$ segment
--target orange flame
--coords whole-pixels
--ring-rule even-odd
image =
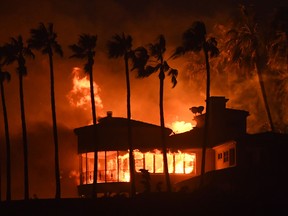
[[[69,101],[70,104],[75,107],[79,107],[84,109],[85,110],[90,109],[91,100],[90,95],[90,86],[89,77],[87,76],[80,76],[81,70],[80,68],[76,67],[74,67],[72,73],[73,77],[72,82],[73,80],[73,86],[72,90],[68,93],[67,97]],[[95,102],[98,108],[103,108],[102,100],[101,99],[99,95],[99,93],[101,90],[99,86],[94,82],[93,82]]]
[[[192,130],[194,126],[195,127],[196,126],[196,122],[194,121],[193,123],[182,121],[175,121],[173,122],[172,122],[170,126],[174,133],[181,133]]]

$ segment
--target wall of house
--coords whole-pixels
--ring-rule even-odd
[[[218,170],[230,167],[236,166],[236,142],[234,141],[230,141],[217,146],[216,145],[213,149],[215,150],[215,170]]]
[[[208,172],[215,169],[215,154],[214,149],[208,148],[206,149],[205,164],[205,172]],[[196,149],[192,149],[194,150],[192,151],[196,153],[196,175],[194,176],[201,175],[201,171],[202,155],[202,149],[200,148]]]

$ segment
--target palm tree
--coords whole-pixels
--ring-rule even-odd
[[[204,137],[202,149],[201,175],[200,187],[203,184],[204,180],[206,157],[206,148],[209,142],[209,125],[210,117],[209,119],[210,107],[210,101],[209,103],[210,95],[210,70],[209,57],[214,57],[218,55],[219,51],[217,47],[217,42],[215,38],[211,37],[212,38],[207,38],[206,31],[206,27],[204,23],[200,21],[195,21],[190,28],[185,31],[182,36],[182,46],[178,46],[172,56],[175,58],[188,52],[193,52],[197,53],[203,51],[204,53],[206,69],[206,111],[205,118],[204,133]]]
[[[129,157],[130,174],[131,190],[131,197],[135,196],[136,192],[135,179],[135,168],[133,150],[132,136],[131,121],[131,111],[130,96],[130,92],[129,63],[129,59],[133,58],[132,41],[132,37],[129,35],[125,35],[123,32],[122,35],[115,34],[112,38],[112,39],[108,41],[107,45],[109,58],[116,58],[123,57],[124,61],[125,69],[126,82],[127,98],[127,103],[128,135]]]
[[[287,122],[285,122],[285,116],[286,108],[285,104],[287,100],[287,95],[288,73],[288,7],[278,7],[273,14],[271,25],[271,37],[270,42],[268,46],[269,61],[268,62],[269,69],[272,70],[275,75],[274,80],[275,91],[273,91],[273,95],[275,96],[270,99],[277,105],[272,107],[275,111],[276,109],[278,124],[274,127],[278,126],[277,130],[287,131]],[[278,105],[281,104],[281,106]]]
[[[5,130],[6,148],[6,185],[7,183],[6,190],[6,200],[9,201],[11,200],[11,151],[9,130],[8,119],[7,111],[6,106],[5,95],[4,90],[4,86],[3,84],[5,80],[9,82],[11,78],[10,73],[2,70],[2,63],[1,61],[0,68],[0,84],[1,96],[3,113]],[[0,52],[2,56],[2,52],[0,50]],[[0,176],[1,178],[1,174],[0,172]],[[1,197],[0,195],[0,199],[1,201]],[[1,49],[2,51],[2,46]],[[1,193],[1,188],[0,190]],[[0,57],[1,59],[1,55]],[[1,183],[0,186],[1,187]]]
[[[38,27],[30,30],[31,36],[28,40],[28,44],[30,48],[41,51],[43,54],[47,54],[49,58],[50,74],[50,79],[51,101],[52,118],[53,124],[53,130],[55,150],[55,169],[56,187],[56,191],[55,198],[60,200],[61,196],[60,172],[59,163],[59,150],[57,129],[56,112],[55,104],[54,81],[54,76],[53,57],[54,52],[62,57],[63,53],[60,44],[56,41],[57,35],[54,31],[53,27],[53,23],[48,23],[47,27],[41,22]]]
[[[271,23],[272,29],[275,35],[274,36],[275,40],[272,41],[271,46],[271,51],[273,56],[276,57],[282,57],[286,59],[286,68],[288,73],[288,24],[288,7],[279,7],[275,12]]]
[[[93,183],[93,187],[92,196],[94,199],[97,193],[96,187],[97,185],[97,176],[98,158],[96,144],[97,146],[97,132],[96,123],[97,125],[96,116],[96,110],[94,94],[93,75],[93,69],[95,53],[95,49],[97,40],[97,36],[95,35],[83,34],[79,36],[79,38],[77,44],[70,45],[69,48],[72,50],[73,54],[69,58],[87,59],[87,61],[84,66],[84,71],[89,75],[90,79],[90,93],[92,112],[93,125],[95,125],[95,130],[96,130],[94,134],[95,138],[95,144],[96,142],[94,153],[94,162]]]
[[[251,71],[256,70],[258,78],[264,104],[267,116],[268,121],[272,132],[276,131],[274,125],[272,118],[267,96],[263,75],[267,70],[268,55],[265,43],[267,42],[264,37],[260,34],[259,28],[259,24],[255,20],[255,16],[252,16],[244,5],[240,5],[240,10],[242,17],[243,22],[239,22],[241,26],[235,28],[228,31],[227,34],[229,38],[227,42],[227,48],[230,52],[232,63],[238,63],[242,67],[247,67]]]
[[[33,53],[30,48],[26,47],[23,42],[23,38],[20,34],[17,38],[12,37],[11,39],[10,37],[10,43],[5,44],[5,46],[6,54],[4,63],[7,64],[11,64],[15,62],[17,62],[17,66],[16,70],[19,78],[19,84],[20,106],[21,111],[22,131],[23,149],[24,157],[23,155],[24,161],[24,199],[27,200],[29,199],[29,183],[28,160],[28,146],[27,135],[26,122],[24,104],[23,78],[23,77],[27,75],[27,69],[25,63],[26,62],[25,57],[30,57],[34,58],[35,57]]]
[[[178,70],[171,68],[168,64],[166,60],[164,60],[164,56],[166,49],[166,43],[165,39],[163,35],[159,35],[156,42],[153,44],[151,43],[147,46],[150,53],[151,59],[150,64],[145,67],[145,70],[140,70],[138,74],[139,78],[147,77],[156,72],[159,71],[158,77],[160,81],[159,102],[160,115],[161,135],[162,145],[163,159],[165,178],[166,182],[167,192],[172,192],[168,166],[167,154],[166,139],[165,129],[164,110],[163,100],[164,92],[164,85],[165,73],[168,73],[169,76],[171,76],[172,88],[176,87],[177,81]]]

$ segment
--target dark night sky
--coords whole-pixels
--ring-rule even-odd
[[[205,22],[209,34],[213,35],[216,25],[223,26],[228,23],[241,1],[227,0],[212,1],[206,0],[197,1],[191,0],[157,0],[107,0],[103,1],[83,0],[45,0],[41,1],[31,0],[0,0],[0,45],[8,42],[9,38],[21,34],[25,41],[29,36],[30,28],[36,28],[40,22],[52,22],[58,35],[58,41],[62,46],[64,53],[64,58],[54,57],[56,107],[57,119],[59,130],[60,156],[60,165],[62,173],[62,197],[77,197],[75,179],[72,175],[78,168],[77,148],[76,137],[73,133],[74,128],[86,125],[91,121],[91,114],[89,104],[85,107],[77,108],[70,104],[67,97],[72,88],[72,72],[74,67],[82,67],[84,62],[67,58],[72,54],[67,46],[76,42],[79,34],[86,33],[98,35],[94,72],[95,81],[101,90],[99,94],[103,107],[96,110],[99,116],[105,115],[107,111],[112,110],[114,116],[126,117],[126,88],[124,72],[124,64],[122,59],[107,59],[106,42],[116,33],[124,32],[133,36],[133,47],[151,43],[160,33],[165,35],[167,46],[167,56],[169,56],[175,47],[180,45],[182,32],[186,30],[195,20],[201,20]],[[24,80],[25,107],[29,147],[30,177],[30,195],[37,194],[40,198],[53,197],[55,192],[54,177],[52,120],[50,106],[50,91],[48,58],[35,51],[36,56],[35,60],[27,60],[28,75]],[[172,90],[170,80],[166,79],[164,100],[166,127],[176,120],[190,122],[193,117],[189,109],[192,106],[204,105],[205,95],[205,86],[196,89],[183,74],[188,73],[185,58],[170,61],[170,66],[177,68],[179,72],[178,85]],[[13,164],[12,165],[13,182],[12,183],[12,199],[23,199],[23,180],[21,126],[18,81],[15,70],[15,64],[6,68],[13,75],[10,84],[5,83],[6,105],[7,103],[11,139]],[[159,124],[158,95],[158,78],[156,74],[146,79],[136,79],[132,72],[131,77],[131,94],[132,118],[150,123]],[[254,4],[259,13],[265,16],[274,6],[287,5],[286,1],[258,1],[242,1],[247,3]],[[5,171],[4,125],[2,111],[0,117],[1,122],[0,127],[2,175]],[[249,118],[254,119],[254,108],[248,101],[246,105],[239,106],[252,114]],[[238,97],[236,93],[229,96],[228,107],[239,108],[238,104],[233,103],[233,99]],[[224,95],[228,97],[226,93],[214,87],[211,91],[211,95]],[[2,199],[5,197],[5,178],[2,176]]]

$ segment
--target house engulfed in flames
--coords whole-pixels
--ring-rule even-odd
[[[224,182],[223,177],[228,170],[231,173],[227,174],[230,180],[228,186],[231,187],[231,181],[236,182],[244,182],[239,178],[239,174],[235,174],[234,170],[247,169],[244,167],[249,167],[248,171],[243,175],[248,175],[263,165],[259,158],[266,154],[272,153],[273,148],[269,144],[269,151],[262,150],[261,143],[267,143],[267,139],[270,139],[270,144],[277,140],[288,145],[288,141],[287,136],[275,135],[268,133],[250,135],[246,133],[246,124],[249,113],[246,111],[226,108],[227,98],[220,96],[214,96],[209,99],[210,107],[208,145],[206,149],[205,170],[206,175],[212,175],[209,173],[222,173],[220,177],[208,178],[206,184],[213,182],[220,185]],[[110,194],[129,193],[130,189],[130,178],[128,144],[128,135],[127,118],[113,117],[111,112],[107,112],[107,116],[100,119],[98,124],[76,128],[74,131],[78,139],[78,147],[80,174],[80,183],[78,187],[79,196],[87,197],[91,197],[93,182],[94,160],[94,150],[96,146],[98,159],[97,176],[97,195]],[[202,149],[204,134],[205,114],[200,113],[194,117],[198,125],[190,131],[174,135],[171,129],[165,128],[167,144],[167,152],[168,168],[170,176],[170,180],[174,191],[180,190],[185,187],[191,189],[196,188],[199,183],[199,178],[201,169]],[[150,175],[151,191],[158,191],[165,190],[165,178],[163,170],[163,160],[161,140],[161,130],[160,126],[134,120],[131,120],[133,149],[135,164],[135,180],[137,193],[144,192],[144,186],[141,182],[143,175],[140,170],[144,169],[148,171]],[[265,159],[267,164],[271,160]]]

